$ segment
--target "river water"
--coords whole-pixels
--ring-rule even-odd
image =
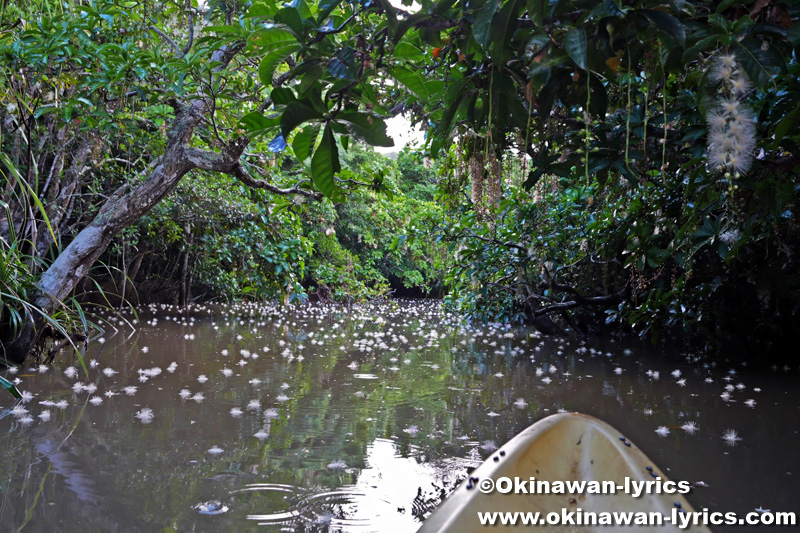
[[[161,305],[119,319],[106,317],[106,334],[91,341],[85,354],[88,376],[76,358],[2,374],[34,397],[24,403],[0,396],[0,531],[415,531],[436,503],[497,447],[538,419],[562,410],[587,413],[605,420],[638,445],[672,480],[687,480],[696,485],[688,498],[696,508],[744,513],[759,508],[800,512],[800,390],[797,386],[798,368],[726,361],[710,364],[698,355],[632,341],[543,339],[530,329],[474,324],[443,312],[437,302],[422,300],[351,307],[311,305],[286,312],[270,306],[199,308],[186,315]],[[740,440],[723,440],[723,434],[732,428]],[[680,429],[693,421],[697,432]],[[78,367],[77,376],[69,377],[69,366]],[[663,436],[655,431],[662,426],[670,432]]]

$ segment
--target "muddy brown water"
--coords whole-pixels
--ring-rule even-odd
[[[560,410],[585,412],[607,421],[636,444],[674,480],[687,480],[696,485],[688,497],[696,508],[744,513],[759,507],[776,511],[800,511],[800,392],[797,386],[798,369],[719,362],[713,366],[696,355],[625,340],[545,340],[529,329],[472,325],[442,312],[437,302],[422,300],[349,308],[308,306],[289,312],[266,306],[209,309],[186,316],[166,308],[140,310],[138,323],[110,321],[103,336],[90,343],[84,360],[99,363],[71,379],[64,371],[78,360],[60,360],[45,369],[27,367],[2,374],[34,397],[23,403],[0,397],[0,531],[415,531],[436,503],[498,446],[535,421]],[[75,392],[75,382],[96,385],[96,392]],[[730,443],[721,438],[731,428],[741,440]],[[691,420],[699,429],[693,435],[679,428]],[[721,395],[728,383],[734,387],[727,402]],[[655,432],[660,425],[670,429],[665,437]]]

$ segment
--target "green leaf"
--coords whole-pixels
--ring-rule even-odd
[[[327,71],[333,76],[337,78],[352,82],[356,81],[358,72],[358,67],[356,63],[353,49],[349,47],[345,47],[338,52],[334,57],[329,60]]]
[[[517,27],[518,12],[518,0],[508,0],[493,19],[491,25],[491,30],[493,37],[491,40],[491,48],[492,60],[495,65],[502,68],[508,61],[511,57],[510,56],[508,44]]]
[[[285,26],[278,25],[261,29],[252,34],[248,41],[247,52],[253,55],[265,54],[259,65],[259,78],[264,85],[271,86],[274,73],[278,66],[291,54],[297,51],[302,47],[292,32]]]
[[[280,25],[276,25],[268,28],[263,28],[253,33],[248,40],[246,51],[255,55],[259,55],[272,52],[293,44],[298,44],[297,38],[287,27]]]
[[[273,126],[277,125],[277,121],[274,119],[269,119],[260,113],[255,111],[243,116],[240,120],[240,124],[250,133],[263,130]]]
[[[394,146],[393,140],[386,135],[386,124],[382,119],[365,113],[354,113],[342,113],[336,117],[336,121],[344,121],[348,130],[353,137],[366,143],[373,146],[389,147]]]
[[[678,19],[671,15],[662,11],[647,9],[641,11],[653,24],[658,31],[674,40],[678,46],[685,46],[686,31],[683,25]]]
[[[318,25],[322,23],[328,16],[343,0],[321,0],[319,3],[319,10],[317,18]]]
[[[393,67],[389,69],[390,75],[403,85],[423,102],[427,102],[430,98],[430,94],[425,81],[422,75],[414,71],[401,67]]]
[[[280,10],[275,16],[275,21],[278,23],[283,24],[290,28],[297,36],[302,35],[304,30],[302,17],[298,9],[292,7],[288,7]]]
[[[288,137],[289,133],[302,123],[312,120],[318,120],[324,117],[320,112],[301,101],[293,101],[287,105],[280,119],[281,131],[284,137]]]
[[[483,6],[478,9],[474,12],[474,21],[472,25],[472,33],[475,40],[483,49],[487,49],[491,36],[491,22],[498,8],[498,4],[497,0],[486,0]]]
[[[395,33],[398,27],[398,22],[394,7],[390,3],[388,0],[376,0],[380,4],[386,15],[387,25],[389,32],[390,37],[394,40]]]
[[[295,135],[292,143],[292,147],[295,155],[300,162],[305,161],[310,155],[319,133],[319,125],[309,125]]]
[[[249,9],[244,16],[245,18],[252,17],[265,17],[272,18],[274,15],[274,7],[267,6],[266,3],[254,3]]]
[[[268,86],[272,86],[274,73],[278,66],[286,60],[289,55],[296,52],[301,49],[300,43],[294,43],[289,45],[279,48],[268,53],[263,57],[259,65],[258,74],[259,72],[259,78],[264,85]]]
[[[579,68],[586,70],[587,46],[587,37],[583,27],[577,27],[567,32],[565,40],[565,49],[570,58],[574,61]]]
[[[14,397],[18,399],[22,398],[21,394],[13,383],[2,377],[0,377],[0,385],[5,389]]]
[[[740,4],[743,2],[740,0],[722,0],[719,4],[716,9],[716,13],[721,13],[729,8],[735,4]]]
[[[418,47],[405,41],[402,41],[396,45],[394,49],[393,56],[397,58],[419,60],[423,55],[422,50]]]
[[[334,193],[335,189],[334,175],[340,169],[338,151],[332,131],[328,123],[324,130],[321,142],[314,153],[311,163],[311,168],[312,180],[316,188],[326,196],[329,197]]]
[[[778,69],[785,70],[785,63],[783,57],[774,47],[770,46],[766,49],[762,49],[762,41],[751,38],[747,38],[737,43],[735,50],[735,54],[739,62],[747,74],[756,86],[763,90],[767,88],[770,84],[774,70]]]
[[[287,105],[292,102],[296,100],[296,98],[293,92],[290,88],[286,87],[281,87],[275,88],[270,92],[270,97],[274,105]]]
[[[611,165],[616,169],[633,185],[637,188],[639,185],[639,180],[635,174],[629,169],[623,160],[617,160]]]
[[[390,246],[390,251],[394,251],[398,249],[405,241],[407,239],[407,235],[403,234],[404,235],[397,235],[393,240],[393,241]]]
[[[405,19],[398,24],[395,33],[392,38],[392,40],[396,45],[408,30],[415,25],[433,17],[427,13],[419,12],[421,13],[416,13]]]

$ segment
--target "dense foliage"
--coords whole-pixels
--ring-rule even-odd
[[[777,1],[617,1],[425,0],[398,7],[385,0],[260,1],[152,2],[97,0],[4,9],[0,45],[3,67],[2,150],[22,178],[6,181],[0,230],[5,250],[19,250],[24,283],[35,283],[36,304],[49,311],[66,295],[93,287],[80,279],[99,257],[118,291],[128,295],[128,283],[141,286],[148,297],[186,302],[195,297],[263,297],[360,299],[386,294],[388,286],[435,288],[444,274],[451,304],[475,316],[495,320],[531,320],[547,331],[600,329],[605,322],[656,334],[673,328],[708,339],[735,335],[760,340],[791,336],[800,304],[796,255],[800,100],[798,7]],[[386,163],[358,145],[391,146],[384,120],[403,112],[426,129],[425,153]],[[425,164],[435,160],[437,179]]]

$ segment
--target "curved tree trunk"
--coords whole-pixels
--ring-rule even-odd
[[[136,221],[169,193],[185,174],[194,168],[187,158],[182,140],[189,138],[200,117],[191,106],[180,109],[174,123],[166,151],[150,175],[140,186],[128,192],[120,188],[108,199],[91,223],[79,233],[43,274],[37,285],[39,295],[33,303],[45,313],[52,313],[71,292],[107,247],[118,232]],[[17,337],[11,343],[4,343],[6,348],[6,358],[15,363],[22,363],[44,334],[46,322],[39,314],[32,319],[25,323]]]
[[[129,185],[122,186],[112,194],[89,225],[82,230],[42,275],[37,285],[38,295],[33,303],[45,313],[51,314],[72,291],[104,251],[118,232],[137,221],[167,195],[179,182],[184,175],[194,169],[225,173],[235,177],[249,187],[262,188],[279,195],[301,195],[308,198],[321,199],[320,193],[294,187],[282,189],[266,180],[254,179],[241,164],[240,157],[251,140],[245,136],[232,139],[219,153],[190,146],[195,129],[204,117],[214,109],[213,98],[200,96],[185,103],[173,99],[169,103],[175,111],[175,117],[169,130],[164,154],[151,165],[152,171],[144,182],[131,189]],[[19,334],[11,340],[0,338],[0,354],[13,363],[22,363],[43,338],[46,331],[46,321],[39,315],[35,315],[20,328]],[[228,49],[217,50],[212,55],[212,61],[220,63],[215,70],[223,70],[243,46],[239,45]]]

